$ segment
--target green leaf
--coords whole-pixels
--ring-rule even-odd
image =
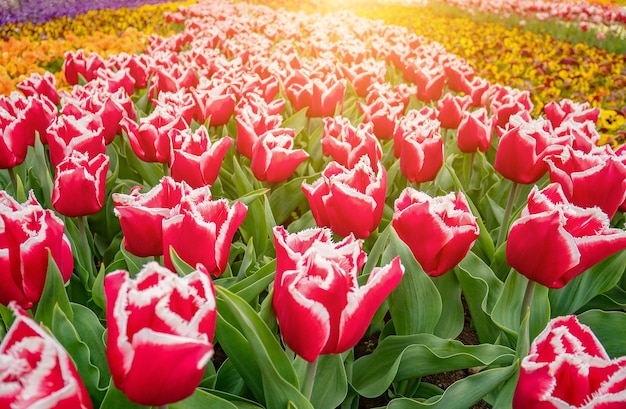
[[[485,344],[467,346],[458,341],[445,339],[428,334],[417,334],[419,335],[399,336],[391,335],[382,340],[373,353],[360,358],[354,362],[352,385],[360,394],[366,397],[375,397],[383,394],[392,382],[444,372],[489,365],[500,366],[510,365],[513,361],[515,352],[511,349],[504,346]]]
[[[56,263],[48,250],[48,264],[43,292],[37,307],[34,319],[48,327],[52,326],[54,308],[57,304],[65,315],[71,320],[73,319],[73,314],[63,280],[60,272]]]
[[[135,276],[143,267],[144,265],[153,260],[153,258],[149,257],[138,257],[127,251],[124,246],[123,240],[120,245],[120,251],[125,261],[127,269],[131,276]]]
[[[262,189],[257,189],[246,193],[241,196],[235,200],[243,203],[248,206],[249,205],[253,202],[259,198],[264,197],[269,190],[270,189],[264,188],[260,188]]]
[[[217,286],[218,318],[216,332],[216,338],[248,386],[257,398],[268,407],[286,407],[289,402],[293,402],[300,408],[313,408],[308,400],[299,392],[297,377],[289,359],[276,338],[251,306],[246,303],[243,299],[222,287]]]
[[[57,304],[55,305],[52,312],[52,324],[50,328],[55,337],[66,350],[74,362],[82,380],[92,400],[98,402],[104,398],[104,389],[100,389],[100,370],[91,361],[91,353],[89,347],[81,338],[73,324],[73,320],[70,320]],[[97,319],[95,324],[99,325]]]
[[[579,320],[582,324],[588,325],[603,345],[610,356],[614,358],[624,356],[626,356],[626,344],[624,341],[623,331],[618,330],[626,327],[626,312],[593,310],[590,310],[583,313],[578,316]]]
[[[303,181],[307,180],[306,176],[298,177],[281,184],[271,191],[269,198],[269,203],[273,213],[276,224],[282,224],[306,199],[301,187]]]
[[[237,395],[230,394],[220,390],[208,389],[201,389],[213,395],[229,401],[239,409],[253,409],[262,408],[262,406],[255,402]]]
[[[172,245],[171,245],[169,248],[170,257],[172,264],[174,267],[176,272],[181,276],[185,276],[189,274],[195,270],[195,268],[191,266],[179,257]]]
[[[619,282],[626,268],[626,250],[621,251],[612,255],[589,269],[569,282],[565,287],[557,290],[551,290],[549,294],[553,317],[573,314],[592,299],[598,295],[610,290]]]
[[[493,404],[491,409],[510,409],[512,406],[512,402],[513,398],[516,388],[519,377],[519,373],[517,370],[504,384],[496,396]]]
[[[437,325],[441,316],[442,304],[441,298],[436,287],[420,266],[407,246],[398,236],[393,228],[390,232],[390,241],[382,256],[382,264],[387,264],[399,254],[402,264],[405,268],[405,273],[400,283],[389,296],[390,313],[393,320],[397,335],[407,335],[421,333],[432,333]]]
[[[518,365],[511,365],[503,368],[499,368],[489,369],[462,379],[454,383],[437,399],[432,398],[425,402],[405,398],[395,399],[390,402],[387,407],[389,409],[420,409],[424,408],[439,409],[465,409],[477,402],[483,397],[496,388],[516,373]]]
[[[202,390],[196,389],[193,395],[181,401],[167,405],[170,409],[203,409],[207,408],[216,409],[237,409],[237,406],[226,400]]]
[[[106,270],[104,264],[102,264],[99,272],[95,279],[94,284],[91,290],[92,299],[97,306],[104,310],[106,309],[106,300],[104,290],[104,278],[106,274]]]
[[[316,408],[336,408],[341,404],[347,395],[348,389],[347,377],[341,354],[329,354],[319,356],[311,398],[311,404]],[[304,359],[297,357],[294,364],[303,379],[307,364]]]
[[[98,390],[105,390],[108,386],[110,374],[106,354],[106,347],[104,339],[105,327],[101,324],[97,315],[91,309],[79,304],[71,303],[71,307],[74,314],[74,318],[72,322],[81,341],[88,345],[90,353],[90,362],[99,369],[100,375],[98,386]]]
[[[438,323],[434,330],[434,334],[442,338],[446,338],[455,339],[462,331],[464,326],[465,314],[461,299],[461,288],[457,278],[451,271],[439,277],[431,278],[439,292],[442,302],[442,312]]]
[[[111,379],[110,385],[99,409],[146,409],[146,406],[140,405],[133,402],[129,400],[123,392],[115,387],[113,382]]]
[[[263,291],[267,289],[274,279],[276,266],[276,260],[274,259],[262,267],[250,276],[236,283],[229,288],[230,291],[236,294],[248,303],[250,303]]]
[[[284,128],[289,128],[294,129],[296,136],[307,127],[308,121],[306,114],[308,107],[305,108],[297,112],[288,118],[283,121],[282,126]]]

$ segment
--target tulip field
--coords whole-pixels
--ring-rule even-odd
[[[347,409],[370,408],[409,409],[626,409],[626,9],[623,0],[342,0],[35,1],[0,0],[0,409],[164,409]]]

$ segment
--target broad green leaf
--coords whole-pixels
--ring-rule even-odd
[[[311,398],[310,400],[314,408],[334,408],[338,407],[347,395],[348,390],[348,386],[345,368],[341,354],[328,354],[319,356]],[[302,379],[308,362],[298,356],[294,362],[294,366]]]
[[[89,347],[90,355],[90,362],[99,369],[100,377],[98,387],[101,390],[105,390],[108,385],[110,375],[109,371],[108,362],[106,356],[106,347],[104,339],[105,329],[102,325],[97,315],[91,309],[79,304],[71,303],[71,307],[74,314],[73,325],[82,342],[83,342]]]
[[[101,404],[100,409],[146,409],[146,406],[140,405],[136,403],[130,401],[123,392],[115,387],[113,382],[111,379],[110,385],[104,398]]]
[[[92,400],[99,403],[104,397],[104,388],[100,389],[100,370],[91,362],[91,353],[89,347],[81,338],[71,320],[67,316],[56,304],[52,312],[52,324],[50,328],[55,337],[72,358],[83,382]],[[95,325],[100,325],[96,319]]]
[[[268,407],[286,407],[289,402],[293,402],[300,408],[312,408],[308,400],[299,392],[297,377],[289,359],[276,338],[256,312],[241,298],[224,288],[217,286],[218,317],[216,338],[232,361],[234,366],[257,398]]]
[[[408,247],[398,236],[395,230],[391,229],[389,243],[382,256],[382,265],[386,264],[399,255],[405,272],[401,282],[389,296],[389,309],[397,335],[407,335],[421,333],[432,333],[440,319],[442,306],[441,298],[436,287],[415,259]]]
[[[457,278],[451,271],[439,277],[431,278],[439,292],[442,302],[442,312],[438,323],[434,330],[434,334],[442,338],[447,338],[454,339],[460,334],[464,326],[465,315],[463,306],[461,300],[461,288]]]
[[[510,365],[513,361],[515,352],[511,349],[503,346],[489,344],[471,345],[465,345],[458,341],[445,339],[428,334],[400,336],[391,335],[382,340],[373,353],[360,358],[353,364],[353,372],[352,385],[360,394],[366,397],[375,397],[381,395],[389,386],[393,382],[428,375],[455,370],[489,365],[500,366]]]
[[[65,217],[65,228],[66,234],[70,242],[73,256],[75,261],[75,269],[82,283],[85,288],[91,288],[95,279],[96,274],[94,261],[93,244],[90,238],[92,237],[85,217],[80,222],[78,219]],[[78,228],[81,222],[83,225],[83,229]]]
[[[127,267],[127,271],[129,272],[131,276],[134,276],[142,269],[144,265],[151,261],[153,261],[153,257],[138,257],[127,251],[125,248],[123,240],[120,245],[120,251],[125,261]]]
[[[38,303],[34,318],[36,322],[41,323],[48,327],[51,327],[53,318],[53,312],[56,305],[60,308],[69,319],[73,320],[73,314],[63,280],[60,272],[56,263],[48,250],[48,264],[43,292],[41,297]]]
[[[588,325],[603,345],[610,356],[614,358],[624,356],[626,356],[626,344],[624,341],[624,334],[620,329],[626,328],[626,312],[593,310],[590,310],[583,313],[578,316],[579,320],[582,324]]]
[[[269,190],[270,189],[264,188],[260,188],[262,189],[257,189],[246,193],[242,195],[235,200],[243,203],[248,206],[249,205],[256,200],[261,197],[265,196]]]
[[[489,369],[462,379],[454,383],[438,398],[432,398],[424,402],[406,398],[395,399],[390,402],[387,407],[389,409],[420,409],[424,408],[439,409],[465,409],[477,402],[491,391],[495,389],[517,372],[517,365],[511,365],[506,367]]]
[[[220,390],[208,389],[201,389],[210,394],[221,398],[230,402],[234,405],[239,409],[253,409],[262,408],[262,406],[255,402],[237,395],[230,394]]]
[[[305,107],[305,108],[295,113],[291,116],[283,121],[282,126],[284,128],[289,128],[294,129],[296,136],[307,127],[308,123],[308,119],[306,113],[309,107]]]
[[[479,336],[481,342],[494,342],[499,336],[501,332],[494,322],[491,317],[491,313],[502,291],[503,284],[495,275],[488,265],[471,251],[454,270],[460,283],[472,318],[472,322]]]
[[[175,270],[179,275],[184,277],[189,274],[195,270],[195,268],[191,266],[179,257],[172,245],[171,245],[169,248],[170,259]]]
[[[194,393],[190,397],[178,402],[169,404],[168,407],[172,409],[203,409],[207,408],[216,409],[237,409],[237,406],[230,402],[200,389],[196,389]]]
[[[600,262],[569,282],[565,287],[557,290],[551,290],[549,294],[553,317],[572,314],[578,310],[596,296],[610,290],[619,282],[626,268],[626,250],[622,250]]]
[[[512,401],[519,377],[519,371],[516,371],[504,384],[500,390],[495,394],[495,399],[493,402],[492,409],[511,409],[512,405]]]
[[[274,259],[262,267],[252,274],[251,276],[247,277],[233,285],[228,289],[232,292],[235,293],[247,302],[250,303],[273,282],[275,274],[276,264],[276,260]]]
[[[581,312],[592,309],[600,309],[608,311],[613,310],[626,311],[626,291],[617,285],[607,292],[597,296],[578,310]]]
[[[302,182],[307,180],[306,176],[294,178],[273,188],[269,196],[269,203],[273,213],[276,224],[281,224],[290,217],[293,212],[297,210],[301,203],[305,202],[306,198],[301,188]]]

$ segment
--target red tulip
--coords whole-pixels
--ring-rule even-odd
[[[456,96],[448,92],[438,103],[438,112],[439,110],[438,118],[441,124],[441,127],[447,129],[457,129],[466,110],[469,106],[471,102],[471,97],[467,95],[465,96]]]
[[[15,301],[23,308],[31,308],[32,304],[39,301],[44,287],[48,265],[49,253],[59,268],[63,281],[67,282],[72,274],[74,263],[70,244],[64,233],[64,222],[56,216],[52,210],[42,208],[31,191],[27,202],[20,204],[4,191],[0,191],[0,272],[2,284],[0,288],[0,303],[7,306],[10,301]]]
[[[367,258],[361,247],[361,242],[350,235],[337,244],[327,239],[331,232],[317,234],[318,228],[288,236],[280,225],[274,229],[275,241],[277,249],[277,265],[285,268],[277,268],[272,302],[284,341],[292,350],[309,362],[313,362],[322,354],[335,354],[342,353],[351,348],[362,338],[379,306],[401,280],[404,270],[398,256],[385,266],[374,268],[366,284],[360,288],[357,282],[358,273]],[[288,260],[280,260],[286,254]],[[296,261],[289,255],[295,255]]]
[[[124,392],[131,401],[148,406],[166,405],[186,398],[193,393],[201,380],[206,365],[213,354],[212,341],[215,329],[216,315],[215,291],[211,279],[202,266],[184,277],[158,265],[155,261],[145,265],[136,277],[131,279],[127,271],[119,270],[107,274],[104,280],[104,289],[106,297],[107,338],[107,358],[115,386]]]
[[[433,197],[412,188],[405,188],[394,204],[393,226],[401,240],[405,242],[426,273],[434,277],[442,275],[456,266],[467,254],[480,233],[476,218],[471,212],[467,200],[462,192],[450,193],[445,196]]]
[[[447,84],[449,89],[455,92],[466,92],[466,84],[471,83],[474,78],[475,72],[473,68],[464,60],[459,58],[454,58],[444,64],[444,68],[447,76]]]
[[[413,111],[399,121],[395,132],[394,145],[394,153],[397,141],[401,172],[409,181],[419,183],[434,180],[437,174],[443,165],[444,153],[443,140],[441,136],[439,121],[425,116],[423,112],[428,116],[429,110]]]
[[[258,137],[266,132],[280,127],[283,121],[282,115],[280,115],[284,105],[284,100],[280,99],[268,104],[261,97],[256,94],[250,94],[239,103],[235,109],[235,118],[237,129],[236,144],[236,148],[239,153],[252,160],[252,148]]]
[[[528,204],[511,228],[506,246],[506,255],[508,264],[530,280],[537,282],[550,288],[561,288],[572,279],[610,255],[626,247],[626,231],[609,227],[610,219],[598,208],[583,208],[570,204],[559,184],[553,183],[541,191],[535,186],[528,197]]]
[[[406,115],[399,120],[394,131],[394,155],[396,158],[400,158],[402,146],[404,138],[412,133],[416,133],[421,132],[422,128],[429,128],[434,126],[431,122],[437,119],[438,113],[437,109],[425,106],[419,110],[412,109],[407,112]]]
[[[114,213],[119,218],[124,238],[124,247],[131,253],[139,257],[158,256],[163,255],[163,241],[162,224],[163,220],[169,217],[173,209],[180,204],[182,198],[192,190],[185,182],[176,183],[171,177],[163,177],[160,183],[145,193],[139,193],[141,186],[134,187],[129,194],[112,193],[112,198],[115,206]]]
[[[195,88],[191,88],[191,93],[196,103],[197,109],[195,114],[195,118],[198,122],[203,123],[209,120],[209,126],[219,126],[227,124],[234,112],[237,101],[236,97],[223,85],[221,86],[213,86],[209,89]]]
[[[561,185],[564,193],[570,203],[582,208],[597,206],[612,219],[621,204],[626,200],[626,166],[610,148],[605,146],[604,148],[597,148],[588,153],[575,150],[571,147],[564,148],[560,154],[546,156],[546,161],[549,167],[550,180]]]
[[[63,115],[58,116],[48,129],[46,138],[49,146],[50,159],[52,166],[57,166],[68,156],[73,152],[79,152],[87,155],[91,158],[96,157],[97,155],[106,153],[106,147],[103,135],[104,128],[101,119],[88,111],[83,111],[80,116]]]
[[[88,58],[84,54],[83,50],[81,49],[75,52],[66,52],[63,67],[64,74],[68,84],[75,85],[79,83],[79,76],[88,82],[92,80],[96,77],[97,70],[105,67],[104,60],[96,53],[91,53]]]
[[[461,152],[468,153],[473,153],[477,151],[487,152],[491,145],[493,131],[492,127],[493,121],[491,117],[489,117],[485,108],[479,108],[478,110],[472,111],[465,111],[463,115],[457,130],[457,144]]]
[[[147,117],[142,118],[138,126],[134,121],[127,120],[123,120],[122,127],[127,134],[132,149],[139,159],[149,162],[169,163],[172,143],[168,135],[172,129],[176,129],[183,130],[189,126],[180,115],[176,116],[167,109],[159,106]]]
[[[570,136],[556,136],[552,134],[550,124],[545,120],[540,118],[535,120],[526,115],[518,115],[511,116],[509,126],[501,137],[496,153],[494,167],[502,176],[517,183],[530,184],[539,180],[548,170],[548,166],[543,159],[550,154],[559,152],[565,146],[571,144]]]
[[[553,318],[547,326],[532,342],[529,355],[522,360],[519,378],[513,399],[513,409],[618,409],[626,407],[626,357],[611,359],[600,342],[590,328],[580,323],[575,315]]]
[[[286,87],[285,91],[287,95],[294,107],[294,110],[299,111],[307,107],[306,117],[320,117],[333,116],[342,111],[346,88],[346,79],[338,79],[333,75],[328,75],[323,80],[318,78],[310,79],[303,84],[293,84]]]
[[[404,106],[384,99],[378,99],[369,104],[365,104],[359,101],[358,105],[362,113],[365,114],[364,123],[373,123],[373,133],[380,139],[385,140],[393,138],[394,132],[398,119],[402,114],[404,110]]]
[[[347,168],[353,168],[364,154],[370,158],[370,163],[376,166],[382,158],[382,148],[373,131],[373,124],[369,123],[361,123],[355,129],[347,118],[339,116],[334,118],[328,117],[323,118],[324,130],[321,142],[323,152],[325,156],[330,156],[337,162]],[[375,167],[373,171],[378,171]]]
[[[595,124],[599,118],[600,112],[600,108],[590,108],[588,103],[577,103],[567,99],[562,99],[557,102],[553,101],[546,104],[543,108],[544,113],[546,117],[551,123],[554,128],[558,128],[565,120],[570,119],[579,123],[590,122]]]
[[[25,408],[52,409],[68,408],[79,409],[92,409],[92,402],[71,358],[61,344],[42,328],[21,308],[12,302],[9,306],[15,315],[15,319],[8,330],[0,345],[0,355],[1,359],[0,370],[0,406],[4,408]]]
[[[74,150],[68,157],[56,166],[56,171],[51,199],[52,205],[60,214],[70,217],[86,216],[99,212],[104,207],[106,175],[110,159],[104,154],[99,154],[91,159],[88,155]]]
[[[1,107],[0,108],[0,169],[11,169],[23,163],[28,152],[29,140],[34,138],[34,131],[31,125],[25,116],[21,113],[15,116]]]
[[[55,106],[59,104],[59,97],[56,86],[56,78],[47,70],[43,75],[36,73],[31,74],[29,77],[17,84],[17,88],[25,95],[31,97],[39,98],[43,96],[47,97]]]
[[[253,145],[250,167],[255,177],[261,181],[266,181],[270,183],[278,183],[287,180],[301,163],[308,158],[308,153],[302,149],[293,149],[294,143],[294,130],[289,128],[277,128],[265,132]]]
[[[467,90],[466,88],[465,92],[472,97],[472,107],[486,107],[486,101],[484,101],[483,97],[490,87],[490,83],[486,80],[480,77],[474,77],[472,81],[466,84]]]
[[[203,264],[210,275],[219,276],[225,271],[228,262],[229,252],[234,235],[246,216],[247,208],[242,202],[235,202],[231,207],[226,199],[213,200],[208,186],[194,190],[182,198],[178,212],[163,221],[163,243],[164,265],[169,268],[173,268],[170,256],[170,246],[174,249],[179,257],[188,264],[192,265]]]
[[[530,99],[530,93],[527,91],[523,91],[505,86],[496,85],[490,88],[487,95],[491,112],[494,116],[495,129],[504,128],[509,121],[512,115],[519,114],[529,113],[533,110],[533,105]]]
[[[379,225],[382,217],[386,192],[386,170],[380,163],[376,165],[377,171],[373,169],[367,156],[362,156],[359,162],[353,168],[348,169],[336,162],[330,162],[323,171],[321,177],[310,185],[303,181],[302,189],[309,202],[311,210],[318,226],[330,227],[337,235],[346,236],[353,234],[358,238],[367,238]]]

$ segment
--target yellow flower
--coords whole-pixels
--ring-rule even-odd
[[[616,131],[622,127],[626,122],[626,120],[622,114],[614,110],[601,109],[600,115],[597,124],[598,128],[609,131]]]

